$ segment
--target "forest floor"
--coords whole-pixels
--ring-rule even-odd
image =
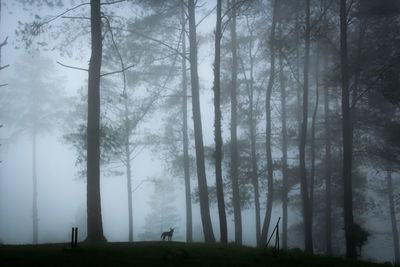
[[[233,245],[194,243],[189,244],[177,242],[166,242],[103,243],[99,244],[78,243],[78,247],[71,249],[67,243],[59,244],[27,245],[0,245],[0,266],[384,266],[379,264],[362,261],[348,260],[342,258],[312,255],[301,252],[299,249],[276,252],[272,249],[255,248]]]

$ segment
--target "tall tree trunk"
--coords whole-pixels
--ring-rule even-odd
[[[284,73],[283,62],[282,48],[280,46],[279,61],[279,69],[280,67],[279,74],[280,79],[281,99],[281,110],[282,132],[282,192],[282,245],[283,249],[287,249],[287,232],[288,210],[288,194],[289,188],[287,170],[287,129],[286,106],[286,90]]]
[[[131,161],[130,146],[129,129],[127,123],[127,104],[125,107],[125,124],[126,130],[125,143],[126,141],[125,148],[126,172],[127,183],[128,205],[128,213],[129,233],[129,242],[133,242],[133,216],[132,195],[132,188]]]
[[[342,97],[341,101],[342,103],[342,124],[343,146],[343,175],[344,197],[344,220],[346,244],[346,256],[349,258],[357,258],[356,248],[354,240],[354,235],[352,234],[353,222],[352,184],[352,134],[350,102],[349,97],[350,93],[349,90],[348,55],[347,46],[347,15],[346,0],[340,0],[340,45],[341,67]]]
[[[302,121],[299,152],[300,156],[300,176],[301,190],[303,213],[304,235],[305,247],[305,251],[309,253],[313,253],[312,229],[311,210],[309,197],[308,190],[307,176],[305,158],[305,151],[307,135],[308,106],[308,84],[309,80],[308,76],[309,70],[310,37],[310,0],[306,0],[306,18],[305,41],[305,48],[304,71],[303,103]]]
[[[195,5],[194,0],[189,0],[188,6],[189,22],[190,55],[191,84],[192,92],[192,104],[194,128],[195,141],[196,157],[198,180],[200,207],[201,216],[203,227],[203,231],[206,242],[216,242],[212,228],[209,207],[208,190],[205,170],[204,153],[204,149],[202,131],[201,114],[200,109],[199,82],[197,60],[197,44],[195,14]]]
[[[315,173],[315,127],[317,116],[318,107],[319,101],[319,65],[320,67],[319,60],[320,55],[319,50],[319,45],[317,42],[316,53],[315,76],[315,84],[316,96],[314,108],[312,117],[311,134],[311,166],[310,189],[310,210],[311,228],[313,224],[314,199],[314,195]]]
[[[257,246],[261,246],[260,239],[261,235],[260,216],[259,189],[258,176],[258,169],[256,149],[256,134],[257,136],[256,127],[257,123],[254,117],[254,87],[253,68],[254,64],[252,52],[253,39],[253,35],[251,30],[249,27],[250,39],[249,51],[250,63],[250,82],[249,113],[249,127],[251,147],[251,160],[252,172],[251,172],[254,191],[255,216],[256,240]]]
[[[267,204],[266,213],[262,229],[261,236],[261,243],[262,245],[266,244],[269,228],[271,217],[272,210],[273,192],[273,163],[272,158],[271,135],[271,100],[272,88],[274,83],[275,71],[275,31],[276,25],[278,4],[278,0],[273,1],[273,13],[271,30],[270,41],[270,68],[269,79],[267,87],[266,96],[266,146],[267,168],[268,191],[267,198]]]
[[[37,135],[36,130],[36,129],[35,125],[32,134],[32,169],[33,187],[33,191],[32,210],[33,230],[33,244],[37,244],[38,242],[38,214],[37,199],[38,195],[37,190],[37,171],[36,166],[37,168],[36,157],[37,156],[36,149],[36,139]]]
[[[400,262],[399,238],[397,224],[395,207],[393,194],[392,177],[392,171],[388,169],[387,174],[387,189],[389,204],[389,208],[391,220],[392,227],[393,241],[394,246],[395,264],[399,264]]]
[[[231,139],[231,164],[232,194],[233,208],[234,212],[235,234],[235,242],[238,244],[242,244],[242,224],[241,211],[240,198],[238,176],[238,166],[239,162],[238,159],[237,136],[237,71],[238,67],[237,52],[236,20],[236,5],[235,0],[232,1],[231,14],[232,14],[230,26],[231,34],[232,65],[232,82],[230,95],[231,105],[231,127],[230,131]]]
[[[192,240],[192,217],[191,194],[190,174],[189,169],[188,135],[187,112],[187,85],[186,62],[186,58],[182,56],[182,107],[183,123],[182,127],[183,137],[183,152],[184,160],[183,158],[184,170],[185,191],[186,209],[186,241],[191,244]],[[182,0],[182,5],[181,20],[182,26],[182,54],[186,56],[186,34],[185,30],[186,26],[186,22],[184,8],[184,1]]]
[[[100,73],[102,57],[102,40],[101,25],[100,0],[91,0],[91,57],[89,66],[88,99],[88,112],[87,135],[87,234],[87,241],[106,241],[103,232],[101,209],[100,184],[100,137],[99,133],[100,117]]]
[[[331,163],[331,147],[330,122],[329,99],[329,95],[328,88],[326,84],[324,84],[324,116],[325,138],[325,187],[326,185],[325,196],[326,209],[325,218],[325,228],[326,250],[326,254],[331,256],[332,252],[332,223],[331,219],[332,215],[331,192],[331,179],[332,173],[331,168],[332,170]]]
[[[215,151],[215,161],[216,183],[217,196],[219,217],[220,227],[220,235],[221,243],[227,243],[227,227],[225,207],[224,198],[222,176],[222,169],[221,165],[222,161],[222,146],[221,123],[220,96],[220,42],[222,37],[221,26],[221,20],[222,0],[217,0],[217,16],[216,20],[215,41],[215,51],[214,74],[214,108],[215,120],[214,125]]]

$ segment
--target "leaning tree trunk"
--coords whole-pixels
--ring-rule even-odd
[[[100,184],[100,137],[99,133],[100,117],[100,73],[102,57],[102,42],[101,23],[100,0],[91,0],[91,57],[89,66],[88,91],[88,112],[87,135],[87,234],[87,241],[106,241],[103,232],[101,209]]]
[[[280,47],[279,62],[279,75],[280,79],[281,99],[281,110],[282,132],[282,192],[282,245],[283,249],[287,249],[287,233],[288,211],[288,195],[289,187],[287,171],[287,129],[286,106],[286,92],[284,72],[283,63],[282,47]]]
[[[231,166],[232,192],[232,197],[234,214],[235,232],[235,242],[238,244],[242,244],[242,224],[241,211],[240,198],[238,176],[238,166],[239,162],[238,159],[237,136],[237,71],[238,67],[237,52],[236,22],[236,4],[234,0],[232,2],[231,12],[232,16],[230,25],[231,35],[232,64],[232,82],[230,95],[231,105],[231,127],[230,131],[231,139]]]
[[[37,154],[36,151],[36,139],[37,135],[36,130],[36,129],[35,125],[32,134],[32,170],[33,186],[33,190],[32,211],[33,232],[33,244],[37,244],[38,242],[38,214],[37,199],[38,195],[37,188],[37,171],[36,166],[37,168],[36,159]]]
[[[215,151],[215,162],[216,182],[216,186],[218,206],[219,217],[220,227],[220,237],[221,243],[227,243],[227,225],[225,208],[223,188],[222,173],[222,169],[221,165],[222,161],[222,146],[221,123],[220,94],[220,42],[222,37],[221,26],[221,20],[222,0],[217,0],[217,16],[216,20],[215,43],[215,51],[214,74],[214,108],[215,120],[214,125]]]
[[[270,68],[269,79],[267,87],[266,98],[266,140],[267,174],[268,185],[267,204],[266,213],[261,233],[261,245],[266,244],[267,240],[269,227],[270,223],[272,210],[273,192],[273,163],[272,158],[271,135],[271,100],[272,88],[274,83],[275,69],[275,32],[277,16],[278,0],[275,0],[273,4],[273,13],[271,30],[270,41],[270,62],[271,66]]]
[[[392,171],[388,169],[387,174],[387,191],[388,195],[389,207],[390,214],[392,227],[393,241],[394,246],[395,264],[399,264],[400,262],[400,261],[399,241],[397,224],[395,207],[393,194],[392,175]]]
[[[202,220],[204,237],[206,242],[215,242],[210,215],[209,207],[208,190],[206,177],[204,157],[204,150],[202,130],[201,115],[200,109],[199,82],[197,60],[197,44],[195,14],[195,5],[194,0],[189,0],[188,6],[189,22],[190,57],[190,63],[192,95],[192,104],[195,140],[196,158],[200,206],[201,218]]]
[[[186,62],[186,58],[182,56],[182,107],[183,123],[182,127],[183,139],[183,156],[185,189],[186,211],[186,240],[188,243],[192,242],[192,218],[191,195],[190,175],[189,168],[188,136],[187,113],[187,85]],[[184,3],[182,0],[181,24],[182,22],[182,54],[186,56],[186,32],[185,30],[186,26],[186,22],[184,8]]]
[[[352,234],[353,222],[352,184],[352,127],[351,112],[350,108],[349,76],[347,42],[347,15],[346,0],[340,0],[340,46],[341,68],[342,96],[341,102],[342,106],[342,125],[343,147],[343,176],[344,198],[344,219],[346,246],[346,257],[351,258],[356,258],[357,256],[354,235]]]
[[[301,190],[303,213],[304,235],[305,247],[305,251],[311,253],[313,252],[312,231],[312,227],[311,210],[309,196],[308,192],[307,177],[305,158],[305,152],[307,133],[308,107],[308,83],[309,63],[310,41],[310,0],[306,0],[306,21],[305,44],[304,74],[303,99],[303,105],[302,120],[299,151],[300,157],[300,178]]]

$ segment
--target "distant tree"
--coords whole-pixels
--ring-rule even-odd
[[[50,130],[56,126],[57,119],[61,119],[63,103],[63,89],[60,85],[60,77],[54,76],[54,71],[55,67],[51,60],[39,54],[35,56],[24,54],[19,61],[14,65],[16,72],[9,79],[10,86],[4,87],[0,92],[1,100],[1,121],[8,125],[10,129],[13,129],[17,135],[27,134],[32,140],[32,170],[33,192],[32,209],[33,231],[33,244],[38,243],[39,230],[38,229],[39,219],[37,202],[38,194],[37,183],[38,185],[37,170],[37,137]]]

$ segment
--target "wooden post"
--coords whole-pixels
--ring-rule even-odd
[[[78,231],[78,227],[75,227],[75,234],[74,247],[77,247]]]
[[[75,247],[74,246],[74,235],[75,229],[76,228],[72,227],[71,240],[71,248]]]

